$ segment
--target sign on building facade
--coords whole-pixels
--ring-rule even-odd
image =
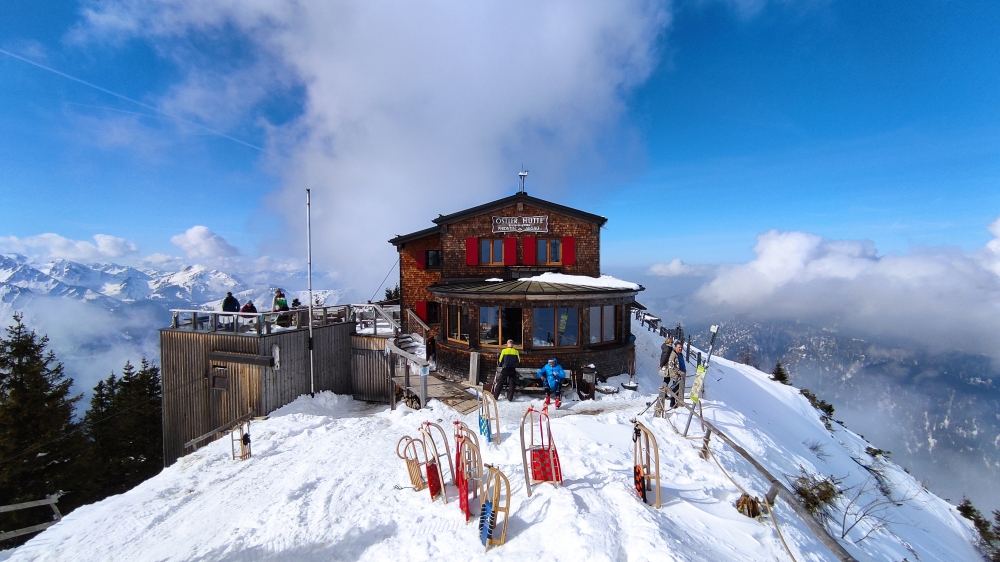
[[[493,233],[526,232],[532,232],[545,233],[549,232],[548,225],[548,216],[492,216]]]

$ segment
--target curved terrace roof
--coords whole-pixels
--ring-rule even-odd
[[[581,297],[586,295],[601,296],[632,296],[645,289],[640,285],[635,287],[591,286],[573,283],[556,283],[525,279],[496,282],[472,282],[443,285],[432,285],[427,288],[430,292],[444,296],[504,296],[515,297],[522,296],[527,297],[532,296],[555,297],[564,296]]]

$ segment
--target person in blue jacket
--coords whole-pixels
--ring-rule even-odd
[[[549,406],[551,394],[555,392],[555,408],[560,407],[561,401],[561,393],[562,383],[566,376],[565,372],[558,362],[555,358],[550,358],[546,365],[539,369],[537,374],[542,380],[545,387],[546,397],[544,405],[545,407]]]

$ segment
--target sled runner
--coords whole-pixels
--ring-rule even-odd
[[[458,489],[459,506],[465,517],[467,524],[471,517],[470,502],[470,491],[473,497],[479,498],[479,489],[483,481],[483,466],[475,434],[462,422],[455,422],[456,430],[456,465],[455,484]]]
[[[487,472],[483,480],[481,496],[482,503],[479,522],[480,540],[488,552],[490,545],[504,545],[506,537],[506,529],[510,506],[510,487],[508,479],[498,468],[492,465],[485,465]]]
[[[501,443],[500,426],[497,403],[494,395],[485,389],[480,396],[479,413],[479,428],[480,434],[484,436],[487,442]]]
[[[658,445],[652,432],[641,423],[633,418],[634,430],[633,436],[634,452],[634,486],[638,496],[644,503],[650,504],[646,491],[655,490],[655,501],[654,505],[658,510],[661,506],[660,495],[660,475]]]
[[[423,490],[427,485],[424,479],[423,474],[422,467],[427,464],[427,454],[426,449],[422,440],[412,438],[408,436],[404,436],[398,441],[396,450],[397,456],[405,461],[410,481],[415,491]]]
[[[551,482],[558,486],[562,483],[561,469],[557,450],[551,435],[549,416],[545,410],[536,410],[533,406],[529,406],[522,419],[520,431],[522,456],[526,486],[530,498],[532,491],[532,485],[544,482]]]

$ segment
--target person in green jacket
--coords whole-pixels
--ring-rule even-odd
[[[516,369],[519,364],[520,359],[519,352],[515,349],[513,340],[508,340],[505,347],[501,352],[498,359],[498,364],[501,368],[499,384],[495,386],[497,397],[502,393],[505,385],[507,385],[507,397],[508,401],[513,401],[516,383]]]

